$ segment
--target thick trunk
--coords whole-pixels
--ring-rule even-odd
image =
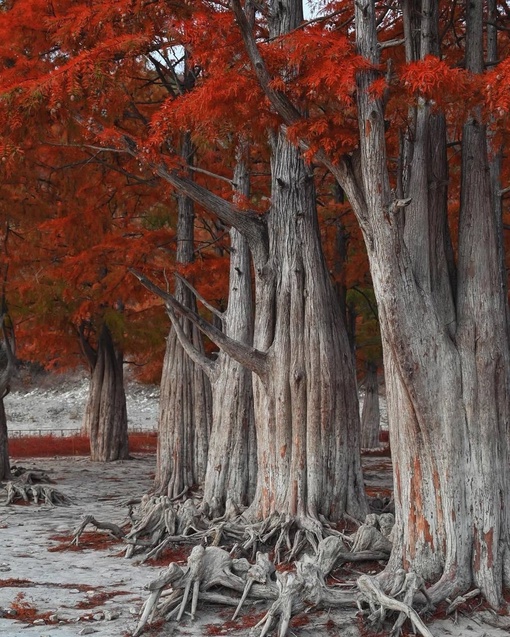
[[[211,397],[209,381],[202,369],[190,359],[181,344],[174,328],[170,328],[162,373],[159,421],[159,431],[155,487],[157,491],[175,497],[184,491],[203,481],[206,469],[211,411]],[[193,261],[194,247],[194,212],[192,200],[180,194],[178,202],[177,248],[176,259],[178,264],[188,264]],[[198,329],[188,319],[179,319],[181,327],[186,337],[198,350],[203,351],[202,338]],[[176,278],[176,298],[186,307],[196,310],[196,303],[193,294],[180,279]],[[183,139],[182,154],[186,161],[190,161],[192,153],[190,137],[186,134]]]
[[[6,415],[3,395],[0,399],[0,481],[7,480],[11,478],[9,455],[7,420]]]
[[[100,462],[104,462],[127,459],[129,456],[127,414],[123,372],[123,353],[116,349],[109,328],[104,324],[99,338],[95,361],[91,374],[89,396],[85,412],[83,427],[90,437],[91,460]]]
[[[453,277],[447,232],[445,197],[437,189],[445,186],[438,179],[445,174],[445,128],[422,102],[417,117],[415,145],[406,196],[413,198],[406,215],[394,202],[390,190],[386,158],[384,116],[381,101],[370,97],[367,89],[374,76],[372,72],[362,72],[359,78],[358,100],[365,209],[356,209],[365,231],[375,291],[379,306],[384,349],[390,431],[394,463],[396,523],[390,568],[411,567],[426,578],[437,582],[431,593],[437,599],[463,591],[472,584],[478,586],[493,606],[500,604],[504,562],[508,559],[508,498],[509,370],[506,304],[500,266],[497,231],[492,204],[484,127],[473,117],[464,127],[462,143],[462,185],[457,280]],[[378,62],[374,2],[365,10],[355,9],[359,51],[373,62]],[[481,3],[469,3],[466,60],[471,71],[481,71],[477,55],[481,50]],[[430,17],[438,13],[436,3],[427,0],[421,27],[430,34]]]
[[[379,447],[380,417],[379,394],[377,371],[377,366],[373,363],[369,363],[367,367],[367,373],[365,381],[365,391],[362,410],[361,421],[361,447],[365,449],[371,449]]]
[[[267,370],[255,383],[255,405],[259,468],[256,494],[252,509],[257,517],[265,517],[276,511],[293,515],[314,517],[320,514],[335,520],[346,512],[360,519],[367,512],[360,463],[358,400],[349,344],[336,297],[323,256],[318,227],[313,177],[296,148],[280,134],[274,145],[272,164],[272,203],[268,218],[270,257],[266,264],[256,263],[257,279],[257,316],[254,347],[267,353]]]

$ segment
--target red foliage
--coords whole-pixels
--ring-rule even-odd
[[[28,437],[12,438],[9,442],[9,450],[12,458],[42,457],[63,456],[88,456],[90,452],[90,445],[88,437],[84,436],[77,436],[59,437],[51,435]],[[129,435],[129,443],[130,451],[134,453],[155,453],[157,445],[157,434],[153,432],[139,433],[133,433]]]
[[[107,601],[115,597],[130,594],[126,591],[96,591],[93,595],[82,601],[76,604],[76,608],[83,609],[90,609],[102,605]]]
[[[80,552],[91,549],[96,550],[104,550],[120,543],[122,541],[107,533],[95,531],[81,533],[78,545],[74,544],[71,546],[72,536],[60,534],[52,536],[48,538],[59,543],[55,546],[48,548],[48,552],[60,552],[67,551]]]
[[[143,563],[152,566],[167,566],[171,563],[174,562],[178,564],[186,564],[192,549],[192,545],[177,544],[174,546],[165,548],[161,554],[157,559],[152,558]]]
[[[18,621],[28,622],[32,623],[38,619],[43,619],[48,624],[57,623],[57,621],[50,621],[50,612],[43,613],[39,613],[35,607],[30,602],[26,600],[25,594],[23,592],[19,592],[11,603],[10,606],[12,610],[16,612],[16,615],[12,618]]]
[[[215,635],[226,635],[235,631],[254,627],[265,615],[265,611],[259,613],[248,613],[239,617],[236,621],[228,620],[220,624],[207,624],[205,627],[208,635],[214,636]]]

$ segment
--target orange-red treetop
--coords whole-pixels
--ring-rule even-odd
[[[195,145],[193,178],[201,185],[230,201],[235,151],[239,138],[250,141],[254,173],[251,198],[238,204],[240,215],[248,208],[263,214],[268,205],[267,132],[283,123],[271,107],[250,64],[238,26],[227,1],[84,1],[10,0],[0,14],[0,108],[2,132],[0,155],[5,201],[1,218],[17,230],[17,256],[12,249],[8,259],[19,260],[15,286],[20,308],[39,308],[54,297],[39,282],[44,281],[52,290],[60,285],[59,299],[71,324],[128,308],[141,313],[149,297],[133,287],[125,268],[134,265],[158,276],[162,285],[174,266],[175,199],[170,189],[153,172],[161,164],[183,176],[188,174],[179,150],[183,131],[191,131]],[[495,149],[506,140],[510,126],[510,71],[508,31],[498,32],[498,64],[491,64],[485,73],[474,76],[463,69],[464,23],[461,3],[440,2],[441,56],[407,61],[399,6],[379,3],[382,62],[372,91],[386,96],[387,133],[392,171],[396,172],[400,140],[409,127],[409,106],[425,98],[444,111],[448,118],[454,183],[457,142],[464,113],[473,107],[482,108],[492,129]],[[287,97],[298,114],[286,123],[290,138],[305,143],[310,162],[320,148],[334,158],[356,150],[359,136],[355,105],[356,71],[368,64],[356,54],[351,0],[324,3],[323,18],[280,38],[270,39],[265,12],[256,12],[253,30],[274,90]],[[201,210],[203,225],[200,236],[204,247],[219,230]],[[226,276],[219,276],[205,294],[224,299]],[[209,271],[218,252],[214,245],[202,253]],[[200,259],[192,272],[200,288]],[[456,209],[456,189],[451,187],[451,208]],[[504,164],[503,185],[508,181],[508,166]],[[129,329],[122,330],[126,347]]]

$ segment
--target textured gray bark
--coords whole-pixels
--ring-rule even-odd
[[[10,479],[11,475],[10,469],[7,420],[4,403],[4,398],[9,392],[11,379],[15,369],[16,365],[14,337],[11,330],[6,327],[5,322],[7,311],[4,308],[0,317],[0,328],[2,332],[3,340],[0,346],[0,481]],[[6,301],[2,298],[2,307]]]
[[[212,380],[213,403],[213,418],[204,488],[204,500],[208,502],[216,501],[223,507],[227,498],[231,498],[236,504],[248,505],[253,497],[257,471],[256,440],[253,401],[252,372],[220,350],[216,362]],[[253,344],[253,300],[251,258],[247,240],[233,227],[230,231],[230,265],[228,306],[222,317],[223,330],[228,337],[247,345]],[[247,197],[249,193],[249,174],[240,149],[234,177],[236,191]]]
[[[361,419],[361,447],[365,449],[373,449],[379,447],[380,417],[379,394],[377,371],[377,366],[373,363],[367,364],[367,372],[364,384],[365,388]]]
[[[257,311],[254,346],[259,350],[267,352],[267,369],[255,380],[255,399],[259,468],[256,494],[252,509],[257,517],[265,517],[275,511],[301,516],[316,516],[320,513],[335,520],[346,512],[363,519],[366,507],[360,464],[359,419],[356,386],[349,343],[336,296],[323,255],[319,235],[313,178],[298,150],[280,133],[274,143],[272,162],[272,202],[268,216],[269,258],[265,263],[255,262],[257,281]]]
[[[173,311],[190,318],[229,355],[255,373],[254,396],[257,439],[258,476],[255,497],[250,509],[251,516],[261,519],[276,511],[294,516],[316,516],[320,514],[338,520],[345,512],[363,520],[367,509],[361,470],[358,401],[348,340],[320,243],[313,176],[304,163],[298,150],[280,134],[275,136],[272,166],[272,204],[265,220],[251,212],[241,214],[224,200],[161,166],[154,166],[154,170],[182,192],[208,208],[224,222],[238,229],[249,242],[255,266],[256,290],[256,316],[253,348],[225,335],[139,274],[135,273],[146,286],[164,297]],[[301,3],[297,0],[270,3],[271,34],[276,35],[296,27],[302,20]],[[288,101],[271,87],[264,64],[254,63],[262,85],[284,109]],[[245,36],[252,30],[241,6],[236,0],[232,5]],[[244,37],[252,57],[258,54],[252,38]],[[297,111],[291,107],[289,117],[295,116]]]
[[[192,486],[203,482],[206,470],[211,412],[211,401],[210,384],[202,369],[191,360],[183,348],[173,327],[168,336],[161,381],[158,446],[155,485],[157,491],[175,497]],[[178,200],[178,219],[176,261],[180,264],[190,264],[194,258],[194,209],[192,200],[181,194]],[[188,320],[180,318],[180,325],[186,337],[198,351],[203,352],[202,338],[198,329]],[[196,302],[193,294],[180,279],[176,277],[175,292],[176,298],[186,307],[196,310]],[[181,152],[186,161],[191,161],[192,149],[189,133],[183,139]]]
[[[101,331],[91,371],[89,394],[84,417],[83,428],[90,438],[91,461],[104,462],[127,459],[129,455],[127,412],[123,373],[123,354],[115,347],[110,330],[104,325]]]
[[[14,354],[9,343],[5,328],[2,327],[4,335],[4,342],[0,348],[0,363],[2,367],[0,374],[0,480],[9,480],[11,476],[11,470],[9,460],[9,436],[7,428],[7,416],[5,412],[4,399],[9,392],[9,384],[14,371],[15,361]],[[2,318],[2,325],[3,327],[3,316]]]
[[[8,433],[6,415],[3,396],[0,399],[0,481],[11,479],[9,456]]]
[[[432,115],[423,100],[418,106],[414,146],[405,196],[413,199],[407,210],[399,206],[390,190],[387,166],[383,102],[370,96],[367,90],[376,74],[370,71],[359,74],[358,91],[362,184],[340,166],[335,172],[352,194],[356,212],[364,231],[380,314],[386,370],[389,424],[394,461],[396,524],[390,570],[405,566],[438,583],[431,589],[434,600],[478,585],[493,606],[499,606],[509,545],[508,504],[509,365],[506,308],[489,175],[486,132],[475,113],[465,125],[462,138],[462,178],[457,277],[453,276],[446,220],[446,162],[444,125],[440,115]],[[473,73],[483,71],[481,3],[467,2],[466,64]],[[356,5],[356,33],[359,52],[375,63],[378,59],[374,1]],[[426,44],[434,41],[436,1],[422,2],[422,35],[420,55],[435,51]]]

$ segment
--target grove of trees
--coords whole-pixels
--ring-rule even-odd
[[[504,588],[510,586],[510,364],[505,222],[510,174],[506,149],[510,127],[510,7],[501,0],[338,0],[311,3],[315,17],[305,19],[302,0],[85,1],[14,0],[0,4],[0,72],[2,232],[4,372],[0,379],[0,474],[8,477],[2,403],[12,368],[14,331],[18,355],[50,366],[74,366],[84,354],[92,376],[86,420],[93,460],[109,461],[128,457],[123,369],[125,360],[135,361],[149,378],[162,362],[158,453],[154,492],[172,499],[185,497],[198,485],[215,518],[242,508],[246,524],[272,519],[276,526],[304,531],[312,547],[326,525],[346,518],[363,521],[370,508],[363,486],[357,370],[369,369],[365,396],[378,392],[377,368],[383,365],[393,466],[395,516],[390,561],[379,580],[390,588],[399,568],[425,579],[433,603],[477,587],[495,610],[502,606]]]

